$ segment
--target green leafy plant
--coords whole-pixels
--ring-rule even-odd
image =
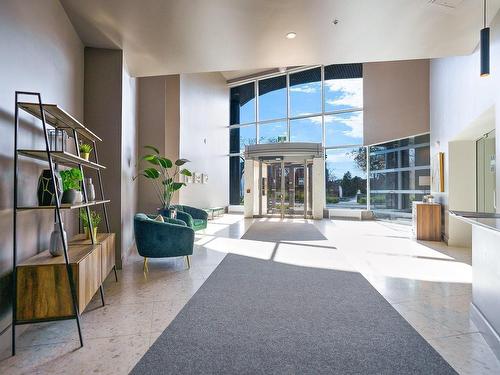
[[[89,154],[93,149],[91,146],[91,145],[83,143],[79,147],[80,152],[83,153]]]
[[[80,182],[83,181],[83,177],[81,172],[79,169],[75,168],[70,168],[72,169],[62,170],[60,173],[63,185],[63,191],[66,191],[72,189],[76,190],[80,190]]]
[[[169,209],[174,192],[187,185],[185,183],[175,181],[179,175],[192,176],[192,174],[187,168],[180,168],[190,160],[185,159],[179,159],[174,162],[163,156],[161,156],[159,151],[156,147],[150,145],[143,147],[154,152],[143,156],[142,160],[153,166],[140,171],[139,175],[143,176],[148,179],[152,180],[157,196],[161,203],[163,209]]]
[[[95,211],[90,211],[91,222],[93,228],[97,228],[101,222],[102,220],[100,214]],[[88,216],[87,215],[86,210],[82,209],[80,211],[80,218],[82,219],[83,225],[84,227],[89,228]]]

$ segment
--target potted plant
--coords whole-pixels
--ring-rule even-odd
[[[148,179],[152,180],[156,195],[162,206],[157,210],[162,216],[171,217],[175,217],[175,209],[172,208],[171,201],[174,193],[186,185],[184,182],[177,182],[176,180],[179,175],[192,176],[192,174],[188,169],[180,168],[190,160],[184,159],[179,159],[174,162],[167,158],[161,155],[158,149],[152,146],[145,146],[145,148],[154,152],[143,156],[142,160],[147,162],[152,166],[141,171],[138,173]]]
[[[89,159],[90,153],[93,149],[91,146],[91,145],[83,143],[84,144],[80,144],[79,148],[80,152],[80,156],[84,159],[88,161]]]
[[[100,214],[95,211],[90,211],[90,218],[93,230],[93,233],[94,239],[97,239],[98,227],[102,219],[101,218]],[[82,220],[84,231],[84,232],[89,240],[90,238],[89,223],[87,214],[85,209],[81,209],[80,212],[80,217]]]
[[[82,174],[80,170],[76,168],[72,168],[65,170],[61,171],[60,174],[62,181],[63,188],[62,203],[67,203],[71,204],[82,201],[82,196],[80,190],[81,185],[80,184],[83,179]]]

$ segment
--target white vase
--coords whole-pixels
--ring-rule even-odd
[[[91,202],[95,201],[96,197],[95,190],[95,188],[92,182],[92,178],[85,178],[85,185],[88,201]]]
[[[63,241],[67,244],[67,236],[65,231],[63,227],[63,236],[61,236],[60,227],[58,222],[54,223],[54,229],[52,233],[51,234],[49,246],[49,253],[54,257],[63,255],[64,252]]]

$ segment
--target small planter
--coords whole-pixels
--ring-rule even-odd
[[[157,210],[159,214],[165,217],[175,219],[177,215],[177,209],[174,207],[170,207],[172,208],[158,208]]]
[[[62,197],[62,203],[71,204],[77,203],[82,201],[82,197],[81,192],[75,189],[69,189],[65,191],[64,190]]]
[[[81,158],[85,159],[87,162],[89,159],[90,153],[82,153],[84,152],[80,153]]]
[[[84,234],[85,234],[87,239],[91,239],[90,232],[88,227],[84,227]],[[93,230],[94,240],[97,240],[98,227],[94,227]]]

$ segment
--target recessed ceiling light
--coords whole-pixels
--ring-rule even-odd
[[[294,32],[290,32],[286,34],[286,38],[289,39],[293,39],[298,35]]]

